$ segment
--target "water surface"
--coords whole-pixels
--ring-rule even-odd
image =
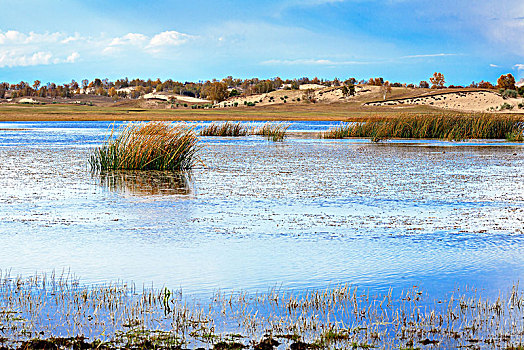
[[[524,156],[522,144],[482,141],[458,143],[439,141],[394,141],[375,144],[365,140],[322,140],[311,138],[291,138],[282,143],[271,143],[261,137],[225,138],[203,138],[202,165],[185,175],[121,173],[92,176],[87,160],[92,149],[104,141],[110,122],[0,123],[0,248],[0,269],[27,275],[39,272],[69,270],[86,283],[102,283],[119,280],[177,288],[193,294],[206,294],[217,289],[263,291],[275,286],[297,290],[325,288],[340,283],[350,283],[375,291],[386,291],[390,286],[400,289],[416,285],[439,294],[467,284],[494,294],[524,277]],[[336,123],[293,123],[290,129],[300,132],[324,131]]]

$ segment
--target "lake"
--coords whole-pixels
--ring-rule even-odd
[[[5,273],[28,275],[53,271],[69,271],[86,284],[102,284],[114,281],[130,281],[139,284],[179,288],[192,295],[207,295],[216,290],[266,291],[276,286],[297,291],[321,289],[345,282],[380,294],[392,287],[398,290],[415,286],[439,296],[465,285],[481,289],[488,295],[495,295],[524,278],[524,144],[493,141],[452,142],[440,141],[390,141],[375,143],[365,140],[320,140],[313,134],[338,124],[331,122],[295,122],[290,127],[294,136],[276,144],[256,136],[234,138],[202,137],[201,164],[188,174],[136,173],[91,174],[88,163],[89,154],[107,137],[110,122],[12,122],[0,124],[0,269]]]

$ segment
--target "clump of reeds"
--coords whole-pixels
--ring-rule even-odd
[[[196,154],[198,150],[198,138],[193,128],[184,124],[173,124],[166,122],[150,122],[138,124],[128,124],[116,130],[113,128],[108,138],[102,146],[95,149],[90,158],[90,163],[92,171],[109,170],[186,170],[192,168],[197,159]]]
[[[213,136],[232,137],[245,136],[249,134],[250,128],[246,125],[240,122],[235,123],[227,121],[223,123],[212,123],[202,128],[199,133],[202,136]]]
[[[279,141],[283,141],[286,135],[287,130],[290,126],[290,124],[278,123],[265,123],[261,128],[255,129],[254,134],[259,135],[265,136],[269,140],[277,142]]]
[[[442,139],[449,140],[484,139],[503,139],[522,140],[524,129],[524,121],[521,117],[492,115],[470,116],[434,116],[430,115],[418,116],[405,115],[399,117],[380,120],[368,120],[360,122],[342,124],[322,134],[322,138],[332,138],[361,137],[370,138],[375,141],[392,138],[411,139]]]

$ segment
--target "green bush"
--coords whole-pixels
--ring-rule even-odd
[[[502,93],[502,97],[505,98],[517,98],[518,94],[516,90],[507,89]]]

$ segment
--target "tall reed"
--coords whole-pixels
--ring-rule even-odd
[[[290,126],[290,124],[278,123],[266,123],[261,127],[254,130],[254,134],[264,136],[269,140],[276,142],[283,141],[286,135],[287,130]]]
[[[223,123],[212,123],[202,128],[199,133],[202,136],[213,136],[232,137],[245,136],[249,134],[250,128],[246,125],[240,122],[235,123],[227,121]]]
[[[322,134],[322,138],[368,137],[376,141],[391,138],[401,138],[461,140],[470,139],[505,139],[520,140],[524,131],[524,119],[513,116],[484,115],[478,116],[409,116],[404,115],[397,118],[378,120],[368,120],[361,122],[342,124]]]
[[[173,124],[166,122],[151,122],[139,124],[128,124],[116,130],[113,128],[108,138],[102,146],[95,149],[89,160],[92,171],[109,170],[186,170],[192,168],[197,160],[198,144],[198,138],[193,128],[184,124]]]

